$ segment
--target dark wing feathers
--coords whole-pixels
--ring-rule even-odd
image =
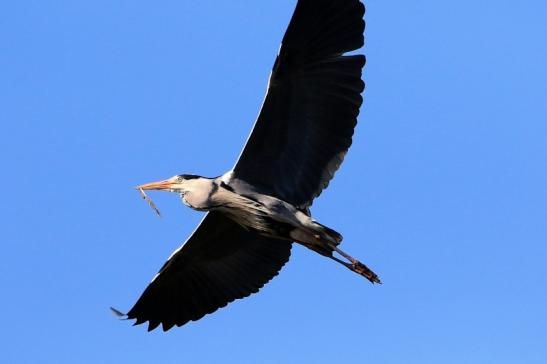
[[[148,331],[162,324],[165,331],[176,325],[180,326],[192,320],[198,320],[206,314],[211,313],[233,301],[257,292],[266,283],[274,277],[290,257],[291,243],[279,240],[265,238],[249,232],[219,213],[212,212],[207,215],[198,228],[185,244],[165,263],[156,277],[149,285],[127,315],[129,319],[136,319],[135,325],[149,321]]]
[[[361,93],[365,87],[360,77],[366,58],[361,55],[342,56],[343,53],[360,48],[364,42],[364,5],[357,0],[300,0],[282,42],[279,54],[275,61],[263,106],[247,143],[234,169],[235,177],[241,179],[301,208],[307,208],[327,185],[340,165],[352,141],[352,137],[362,100]]]
[[[306,208],[328,183],[341,163],[349,147],[362,99],[360,95],[364,87],[360,74],[366,59],[362,55],[341,56],[347,52],[363,46],[364,6],[357,0],[300,0],[282,42],[282,46],[273,68],[266,98],[254,128],[234,170],[235,176],[302,208]],[[245,297],[256,292],[276,275],[289,258],[292,243],[256,236],[219,213],[211,212],[204,219],[186,243],[170,257],[127,315],[129,319],[136,319],[135,325],[149,321],[148,330],[152,330],[161,324],[165,330],[199,319],[236,299]]]

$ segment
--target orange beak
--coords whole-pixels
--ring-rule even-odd
[[[167,179],[169,180],[164,180],[156,182],[148,183],[137,186],[136,189],[149,190],[163,190],[170,189],[174,183],[175,182],[171,179]]]

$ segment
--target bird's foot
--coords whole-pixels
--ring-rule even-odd
[[[382,283],[379,278],[377,274],[376,274],[364,264],[359,261],[343,251],[334,245],[331,245],[331,248],[339,254],[349,261],[349,263],[345,262],[342,260],[332,255],[328,257],[334,260],[360,275],[368,279],[372,283],[380,284]]]
[[[379,278],[377,274],[376,274],[364,264],[356,260],[354,260],[351,265],[351,269],[355,272],[363,276],[368,279],[371,283],[375,283],[380,284],[382,283]]]

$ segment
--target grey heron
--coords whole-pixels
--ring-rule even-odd
[[[374,283],[380,283],[378,276],[365,265],[338,248],[343,236],[332,229],[314,220],[310,212],[311,203],[326,188],[350,147],[362,100],[363,83],[361,75],[365,60],[364,55],[344,54],[364,46],[364,5],[358,0],[299,0],[284,36],[270,76],[267,93],[257,120],[245,146],[233,169],[214,179],[184,173],[162,181],[137,186],[144,190],[160,190],[179,193],[184,203],[192,209],[208,212],[201,223],[185,243],[172,254],[126,315],[127,319],[136,319],[135,325],[149,321],[148,330],[152,330],[161,324],[164,331],[197,320],[235,300],[254,294],[276,275],[288,260],[294,241],[343,265]]]

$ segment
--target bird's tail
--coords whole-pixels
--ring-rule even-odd
[[[313,221],[314,224],[316,228],[319,232],[327,238],[325,239],[332,241],[335,245],[339,245],[343,239],[343,236],[339,233],[333,229],[330,228],[316,221]]]

